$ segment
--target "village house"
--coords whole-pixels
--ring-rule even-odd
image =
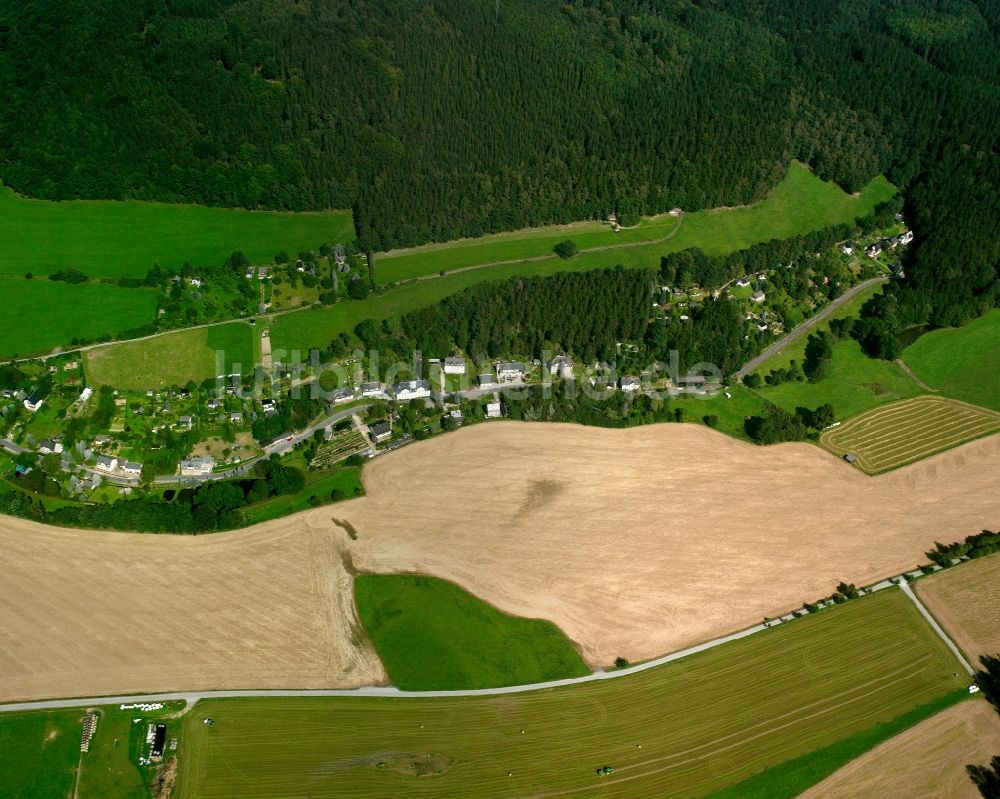
[[[526,369],[523,363],[515,362],[502,362],[497,364],[496,369],[497,381],[502,384],[522,384]]]
[[[913,235],[912,231],[907,230],[902,233],[899,238],[899,243],[903,245],[908,245],[913,239]]]
[[[178,426],[183,427],[189,430],[193,429],[193,417],[184,415],[186,416],[180,416],[178,420]]]
[[[486,404],[486,418],[500,418],[503,416],[500,400],[495,400]]]
[[[81,404],[86,402],[92,397],[93,393],[93,388],[87,387],[83,389],[78,400]]]
[[[354,388],[351,386],[344,386],[334,390],[331,395],[331,402],[336,405],[352,401],[355,395]]]
[[[445,374],[464,375],[466,370],[466,363],[464,358],[458,357],[446,357],[443,362],[443,370]]]
[[[840,251],[845,255],[849,256],[853,254],[853,248],[846,244],[840,245]]]
[[[882,252],[882,248],[880,243],[876,242],[868,247],[865,252],[869,258],[874,259],[878,257]]]
[[[180,472],[181,476],[190,477],[204,476],[212,473],[215,466],[215,460],[210,456],[197,456],[180,462]]]
[[[58,454],[63,452],[63,447],[62,443],[56,440],[48,439],[44,439],[38,443],[38,452],[41,454]]]
[[[380,382],[369,382],[361,384],[361,397],[368,398],[389,399],[386,386]]]
[[[127,477],[140,477],[141,475],[143,465],[140,463],[128,461],[119,462],[118,469]]]
[[[231,423],[243,423],[243,417],[242,413],[238,412],[234,412],[230,414],[229,419]]]
[[[641,382],[640,378],[633,376],[625,376],[620,379],[619,386],[622,392],[627,393],[631,393],[639,391],[641,388]]]
[[[478,382],[479,388],[484,389],[494,388],[499,385],[492,374],[486,373],[488,374],[483,374],[478,377]]]
[[[750,281],[747,275],[739,278],[736,282],[736,286],[742,288],[750,286]]]
[[[41,408],[45,401],[45,398],[42,393],[41,389],[35,389],[23,402],[24,407],[31,413],[35,413]]]
[[[766,296],[763,291],[759,290],[750,295],[750,300],[756,303],[760,303],[764,302]]]
[[[550,376],[568,379],[573,379],[573,361],[568,357],[564,355],[560,355],[553,358],[548,364]]]
[[[117,468],[118,464],[117,458],[103,455],[99,455],[96,460],[95,469],[101,470],[107,472],[112,472]]]
[[[431,395],[429,382],[425,380],[415,380],[395,384],[393,388],[393,392],[397,401],[406,401],[427,398]]]
[[[368,425],[368,430],[374,442],[381,443],[391,438],[392,432],[389,422],[382,420]]]
[[[261,404],[265,415],[269,416],[277,414],[277,408],[276,403],[274,399],[264,399]]]

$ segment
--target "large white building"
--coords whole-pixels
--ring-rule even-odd
[[[427,398],[431,395],[429,383],[425,380],[415,380],[411,381],[398,383],[394,385],[394,393],[396,401],[408,401],[418,399]]]

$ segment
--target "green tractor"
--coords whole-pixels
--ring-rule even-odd
[[[611,765],[607,765],[596,769],[597,776],[606,776],[610,775],[614,773],[614,769]]]

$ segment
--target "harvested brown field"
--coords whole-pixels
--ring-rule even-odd
[[[366,466],[367,496],[234,533],[179,537],[60,530],[0,517],[0,539],[5,565],[0,574],[0,699],[147,690],[298,686],[352,686],[385,678],[374,653],[357,639],[350,578],[351,565],[364,572],[420,571],[451,580],[507,612],[554,621],[571,637],[591,665],[607,665],[620,655],[636,662],[773,617],[830,592],[841,578],[861,584],[916,565],[935,540],[956,540],[1000,520],[1000,494],[995,489],[1000,437],[985,438],[874,479],[809,444],[757,448],[697,425],[663,425],[624,430],[507,422],[483,424],[403,448]]]
[[[249,687],[276,687],[371,684],[385,678],[381,664],[371,647],[358,643],[350,582],[336,534],[301,517],[290,524],[210,536],[143,535],[57,529],[0,516],[0,547],[5,555],[0,580],[0,700],[149,691]]]
[[[906,797],[910,799],[979,799],[980,794],[968,777],[965,767],[968,763],[984,765],[1000,750],[1000,718],[985,700],[976,700],[956,705],[896,736],[843,767],[826,779],[801,795],[798,799],[856,799],[860,797]]]
[[[922,601],[974,665],[978,665],[978,656],[1000,654],[1000,553],[970,561],[918,581],[914,588]]]

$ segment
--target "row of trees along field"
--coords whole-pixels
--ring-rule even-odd
[[[20,192],[46,198],[100,197],[180,200],[219,205],[300,209],[353,205],[358,235],[366,247],[380,249],[618,212],[625,221],[677,205],[687,209],[752,202],[777,181],[791,157],[801,159],[851,192],[880,172],[908,190],[920,250],[899,297],[901,320],[961,321],[995,300],[1000,109],[1000,5],[986,0],[845,0],[819,4],[805,0],[500,0],[356,0],[350,3],[204,0],[67,0],[41,4],[0,2],[0,177]]]

